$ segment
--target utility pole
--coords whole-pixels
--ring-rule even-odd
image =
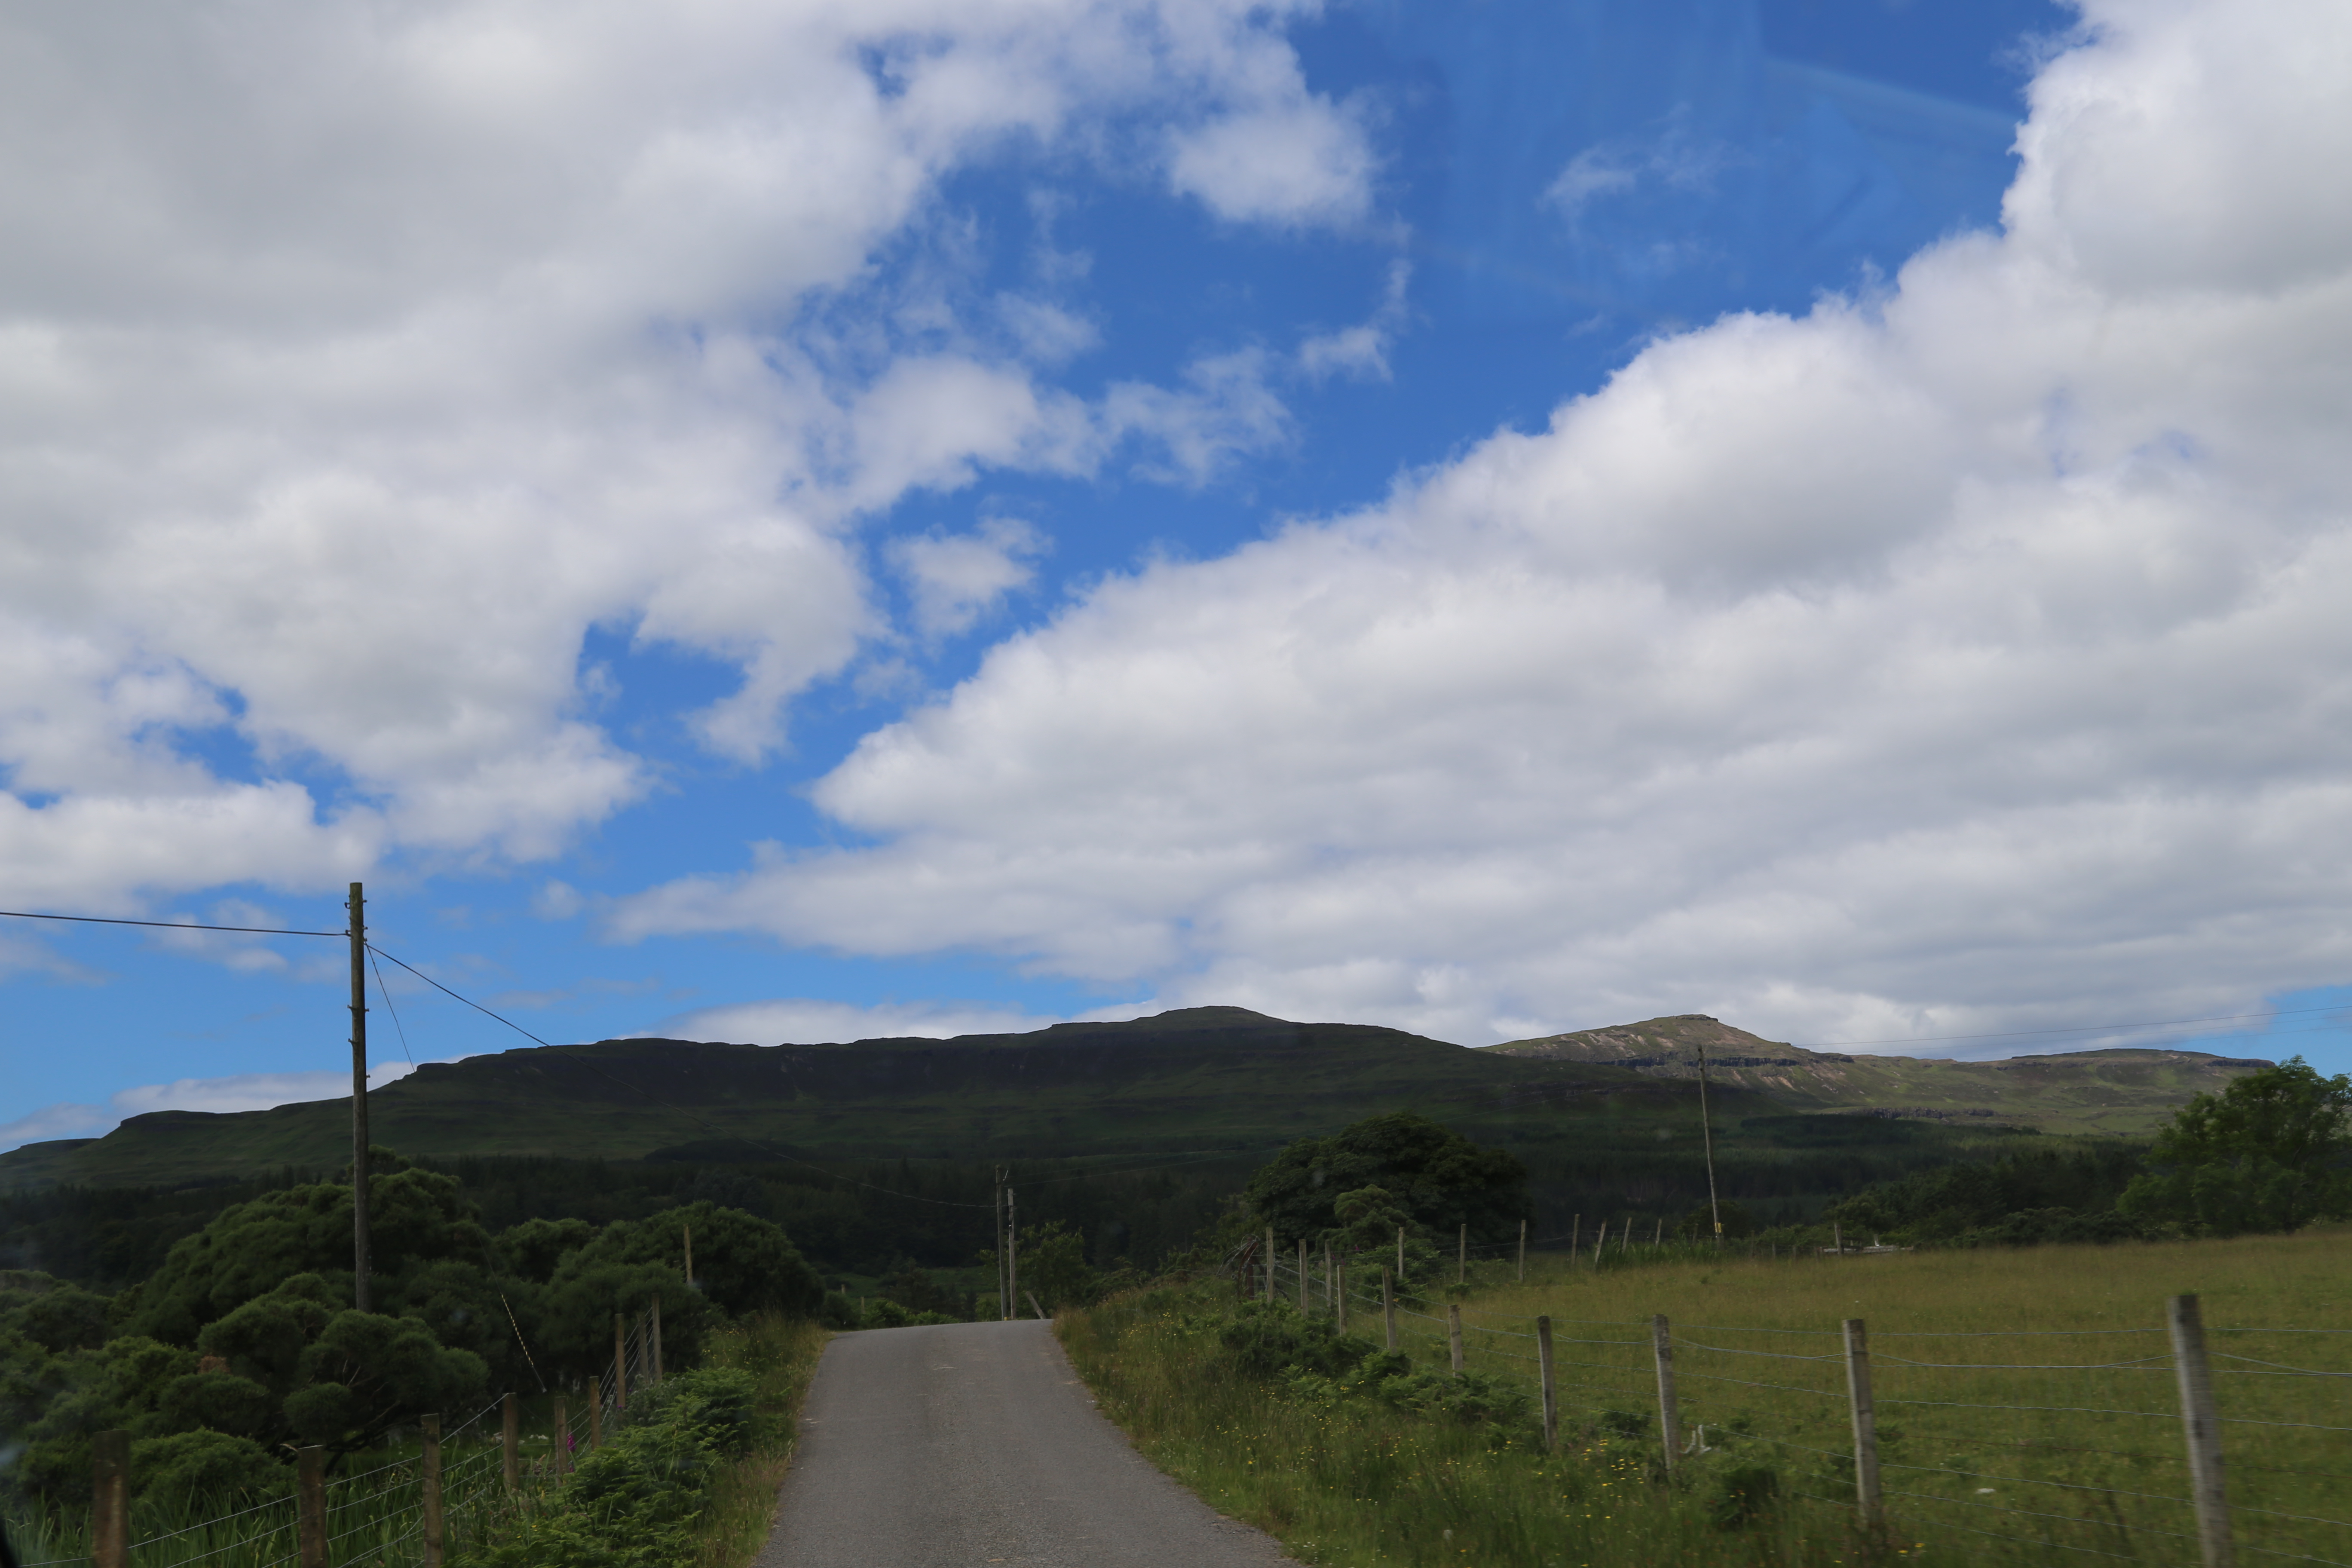
[[[1703,1137],[1709,1190],[1710,1212],[1716,1246],[1720,1249],[1723,1240],[1723,1226],[1720,1216],[1715,1170],[1712,1157],[1711,1121],[1708,1111],[1706,1066],[1703,1042],[1695,1042],[1698,1054]]]
[[[995,1247],[1000,1302],[1000,1321],[1009,1321],[1013,1314],[1007,1268],[1004,1170],[1001,1165],[996,1172],[995,1205]]]
[[[1007,1300],[1012,1301],[1017,1300],[1018,1289],[1017,1254],[1017,1211],[1014,1190],[1008,1185],[1005,1191]]]
[[[364,989],[365,949],[362,883],[350,883],[348,911],[351,967],[351,995],[352,1072],[352,1158],[354,1305],[361,1312],[372,1311],[369,1177],[370,1138],[367,1108],[367,1056]]]

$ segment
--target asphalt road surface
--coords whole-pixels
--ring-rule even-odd
[[[1090,1395],[1044,1321],[1034,1321],[871,1331],[838,1335],[827,1346],[805,1401],[798,1450],[781,1492],[778,1520],[756,1568],[957,1568],[996,1563],[1064,1568],[1267,1568],[1290,1562],[1270,1536],[1225,1518],[1152,1467],[1093,1405]]]

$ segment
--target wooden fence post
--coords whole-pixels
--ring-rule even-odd
[[[661,1303],[658,1294],[652,1298],[650,1309],[652,1382],[658,1384],[664,1378]]]
[[[128,1431],[105,1431],[95,1434],[92,1440],[92,1506],[90,1530],[92,1568],[127,1568],[129,1545],[130,1441]]]
[[[518,1399],[514,1392],[504,1394],[502,1404],[502,1471],[505,1487],[510,1491],[520,1487],[520,1433]]]
[[[1600,1226],[1597,1237],[1594,1257],[1594,1267],[1596,1270],[1600,1268],[1605,1250],[1606,1238],[1608,1230],[1608,1223],[1604,1218]]]
[[[552,1420],[554,1452],[554,1473],[560,1476],[567,1474],[571,1471],[570,1432],[568,1422],[568,1401],[560,1392],[553,1397]]]
[[[1269,1305],[1274,1301],[1276,1293],[1274,1259],[1275,1254],[1275,1231],[1273,1226],[1266,1227],[1265,1253],[1265,1283],[1264,1299]]]
[[[440,1421],[437,1413],[420,1416],[422,1533],[423,1568],[443,1568],[446,1550]]]
[[[1570,1246],[1571,1264],[1580,1253],[1580,1212],[1573,1216],[1571,1228]]]
[[[1840,1225],[1833,1222],[1832,1227],[1833,1247],[1833,1254],[1842,1258],[1843,1252],[1842,1228]]]
[[[300,1568],[327,1568],[327,1540],[324,1490],[324,1448],[319,1446],[308,1446],[298,1450],[298,1561]]]
[[[1544,1440],[1547,1452],[1556,1451],[1558,1441],[1558,1414],[1551,1322],[1549,1316],[1539,1316],[1537,1321],[1539,1380]]]
[[[1671,1475],[1675,1468],[1679,1440],[1678,1404],[1675,1375],[1669,1321],[1664,1314],[1657,1314],[1653,1317],[1653,1341],[1659,1412],[1667,1474]]]
[[[1382,1306],[1385,1329],[1385,1348],[1393,1352],[1398,1347],[1397,1318],[1393,1289],[1393,1275],[1385,1266],[1382,1270]]]
[[[1451,1302],[1448,1307],[1448,1328],[1451,1373],[1457,1376],[1466,1369],[1460,1305]]]
[[[626,1411],[627,1385],[625,1346],[625,1324],[624,1313],[615,1312],[614,1316],[614,1329],[616,1415],[625,1415]]]
[[[1523,1284],[1525,1277],[1528,1222],[1524,1218],[1520,1221],[1517,1252],[1517,1282]]]
[[[2227,1505],[2219,1422],[2202,1329],[2199,1298],[2191,1293],[2169,1300],[2168,1322],[2203,1563],[2205,1568],[2231,1568],[2235,1557]]]
[[[1845,1358],[1850,1397],[1857,1502],[1860,1517],[1865,1528],[1876,1529],[1881,1520],[1880,1479],[1874,1426],[1874,1415],[1864,1322],[1861,1318],[1843,1321]]]

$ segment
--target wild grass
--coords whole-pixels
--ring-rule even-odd
[[[716,1479],[698,1534],[696,1568],[744,1568],[757,1554],[772,1528],[778,1495],[795,1447],[800,1408],[830,1331],[812,1321],[766,1317],[750,1320],[716,1335],[709,1354],[712,1363],[750,1372],[759,1380],[761,1408],[767,1430],[756,1452],[726,1467]]]
[[[1155,1459],[1224,1510],[1265,1526],[1309,1562],[1706,1563],[1911,1561],[1959,1563],[2198,1561],[2165,1313],[2171,1294],[2200,1296],[2221,1407],[2234,1531],[2242,1561],[2352,1560],[2352,1258],[2344,1229],[2230,1241],[1768,1259],[1705,1257],[1636,1266],[1532,1258],[1525,1286],[1504,1266],[1475,1267],[1463,1309],[1469,1370],[1533,1383],[1535,1316],[1553,1320],[1564,1438],[1559,1455],[1542,1456],[1524,1435],[1449,1426],[1376,1404],[1244,1378],[1219,1353],[1208,1300],[1142,1296],[1064,1320],[1065,1341],[1104,1405]],[[1841,1321],[1860,1317],[1869,1332],[1889,1528],[1879,1539],[1856,1533]],[[1682,1419],[1673,1480],[1663,1468],[1651,1315],[1670,1321]],[[1400,1317],[1402,1346],[1421,1366],[1446,1365],[1441,1305]],[[1769,1469],[1778,1500],[1760,1518],[1728,1529],[1730,1477]],[[1376,1288],[1353,1294],[1349,1329],[1381,1339]]]

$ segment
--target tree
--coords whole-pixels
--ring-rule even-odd
[[[1526,1167],[1507,1151],[1482,1148],[1462,1135],[1414,1112],[1400,1111],[1365,1120],[1327,1138],[1305,1140],[1289,1146],[1254,1176],[1244,1196],[1259,1223],[1274,1225],[1280,1247],[1304,1239],[1319,1246],[1350,1226],[1334,1208],[1342,1196],[1360,1197],[1364,1189],[1380,1189],[1379,1205],[1407,1216],[1411,1229],[1449,1243],[1461,1225],[1467,1224],[1475,1239],[1495,1242],[1511,1239],[1528,1211]]]
[[[2322,1077],[2299,1056],[2239,1079],[2218,1094],[2198,1094],[2158,1134],[2147,1158],[2154,1169],[2132,1181],[2118,1199],[2117,1208],[2130,1218],[2174,1223],[2191,1234],[2223,1237],[2250,1232],[2291,1232],[2319,1219],[2352,1216],[2352,1076]]]

